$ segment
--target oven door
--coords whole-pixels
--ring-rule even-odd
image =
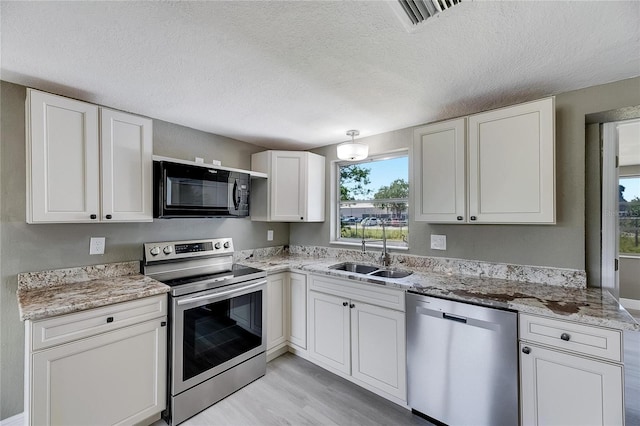
[[[173,314],[172,327],[172,369],[171,373],[172,381],[171,389],[172,395],[176,395],[266,350],[266,280],[263,279],[173,298],[172,309]]]

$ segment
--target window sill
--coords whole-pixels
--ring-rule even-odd
[[[361,249],[362,246],[361,243],[350,242],[346,242],[335,240],[329,242],[330,245],[339,246],[343,246],[351,248],[356,248]],[[387,251],[408,251],[411,247],[404,247],[387,245]],[[367,244],[367,248],[373,248],[382,249],[382,244],[377,243],[373,244]]]

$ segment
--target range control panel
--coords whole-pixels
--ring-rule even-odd
[[[215,255],[228,255],[234,253],[232,238],[216,238],[214,239],[183,241],[162,242],[148,243],[144,243],[144,258],[146,262],[164,260],[183,259],[193,257],[205,257]]]

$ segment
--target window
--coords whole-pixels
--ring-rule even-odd
[[[640,255],[640,176],[620,176],[619,183],[619,252],[622,254],[631,254]]]
[[[336,233],[336,240],[342,242],[360,243],[363,238],[373,240],[382,240],[382,226],[384,221],[388,247],[408,247],[409,222],[408,217],[409,200],[408,156],[404,153],[392,156],[374,157],[362,162],[352,163],[353,162],[337,163],[337,195],[338,217]]]

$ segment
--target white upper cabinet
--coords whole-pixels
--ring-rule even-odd
[[[268,177],[266,181],[257,178],[252,181],[251,202],[251,219],[259,221],[294,222],[324,222],[325,198],[325,161],[324,157],[308,152],[292,151],[266,151],[252,155],[252,170],[267,173]]]
[[[475,115],[469,117],[469,220],[484,223],[555,223],[555,150],[554,97]]]
[[[465,165],[466,153],[466,117],[420,127],[414,131],[414,177],[415,193],[417,197],[415,216],[416,220],[434,222],[453,222],[466,220],[466,169]]]
[[[150,119],[107,109],[101,108],[102,197],[102,219],[117,221],[149,221],[152,217],[152,123]]]
[[[414,130],[413,171],[415,186],[416,220],[431,222],[460,223],[494,223],[555,224],[555,114],[554,97],[541,100],[420,127]]]
[[[152,221],[152,120],[106,109],[87,103],[28,89],[26,114],[27,144],[27,223],[100,222]]]
[[[27,93],[27,124],[26,128],[27,140],[27,222],[91,222],[90,215],[99,215],[99,157],[98,106],[29,89]]]

